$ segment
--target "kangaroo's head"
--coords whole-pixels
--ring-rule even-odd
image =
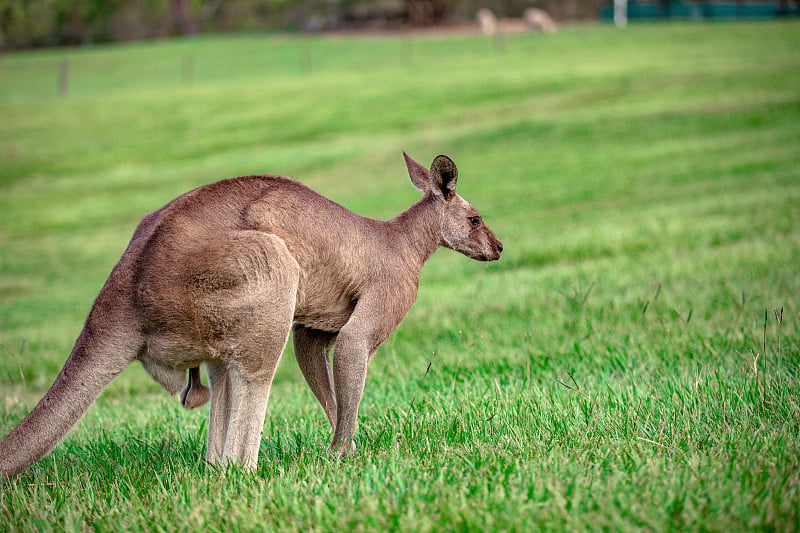
[[[440,234],[440,244],[457,251],[473,259],[484,261],[499,260],[503,249],[502,243],[484,222],[475,207],[456,193],[456,187],[458,172],[455,163],[446,155],[439,155],[433,161],[429,171],[413,160],[404,152],[405,161],[412,183],[421,191],[443,206]]]

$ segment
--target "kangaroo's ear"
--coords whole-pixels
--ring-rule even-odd
[[[429,174],[427,169],[412,159],[403,151],[404,158],[410,178],[416,188],[424,192],[429,188]]]
[[[444,196],[445,200],[450,200],[455,194],[458,172],[455,163],[448,157],[444,155],[438,155],[431,164],[430,177],[431,183],[435,190],[440,192]]]

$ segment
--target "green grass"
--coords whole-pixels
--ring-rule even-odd
[[[447,530],[798,530],[800,520],[800,27],[796,22],[642,25],[622,31],[600,26],[569,28],[555,35],[509,35],[502,50],[479,36],[296,38],[244,36],[0,55],[0,435],[11,430],[49,387],[73,343],[95,296],[143,214],[194,186],[239,174],[270,172],[292,175],[363,215],[389,219],[418,197],[404,173],[401,148],[424,163],[445,152],[460,165],[460,192],[478,206],[505,244],[502,261],[485,266],[442,250],[425,267],[417,304],[371,363],[353,460],[338,463],[324,456],[330,436],[326,421],[287,350],[272,391],[257,473],[217,472],[203,461],[207,408],[186,413],[134,364],[111,385],[68,437],[48,457],[1,490],[0,521],[7,530]],[[57,72],[63,59],[71,65],[69,95],[57,97]]]

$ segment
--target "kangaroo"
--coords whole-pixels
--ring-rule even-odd
[[[273,375],[292,329],[297,364],[331,424],[333,436],[327,453],[343,459],[355,452],[353,437],[370,358],[406,315],[415,300],[422,266],[440,245],[480,261],[498,260],[504,247],[471,204],[456,193],[457,167],[449,157],[440,154],[428,170],[403,153],[412,184],[424,193],[420,200],[395,218],[385,221],[363,218],[291,179],[272,175],[247,176],[220,181],[194,189],[144,217],[94,303],[72,351],[52,386],[32,411],[0,443],[0,478],[13,478],[46,455],[61,440],[95,400],[103,388],[131,363],[139,359],[148,373],[172,395],[181,390],[189,368],[189,381],[180,398],[187,408],[204,404],[209,395],[200,381],[199,364],[205,364],[211,389],[206,459],[212,463],[238,462],[248,469],[255,469]]]

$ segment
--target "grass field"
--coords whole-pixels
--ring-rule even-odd
[[[373,359],[361,408],[356,457],[341,463],[326,458],[329,429],[288,348],[272,390],[257,473],[215,471],[204,462],[207,407],[187,413],[135,364],[122,374],[53,453],[0,491],[0,530],[411,530],[799,530],[800,517],[800,24],[761,23],[640,25],[621,31],[603,25],[567,29],[555,35],[509,35],[502,47],[476,36],[320,37],[243,36],[1,55],[0,71],[0,435],[11,430],[49,387],[71,348],[91,304],[142,215],[194,186],[236,175],[269,172],[292,175],[362,215],[389,219],[418,198],[402,167],[401,148],[424,163],[445,152],[460,166],[459,191],[479,208],[506,246],[502,261],[484,266],[449,251],[439,251],[426,266],[415,308]],[[69,69],[67,96],[58,97],[58,71],[65,60]]]

